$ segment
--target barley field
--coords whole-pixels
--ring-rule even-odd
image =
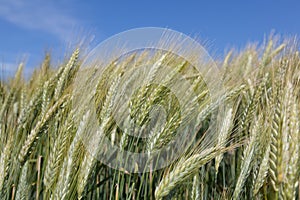
[[[59,66],[52,66],[51,55],[47,53],[41,66],[34,71],[28,81],[22,75],[25,66],[20,64],[15,76],[7,80],[2,80],[0,86],[0,199],[152,199],[300,199],[300,152],[299,114],[300,98],[300,60],[298,39],[278,39],[272,37],[262,46],[251,44],[241,51],[231,50],[223,60],[216,61],[222,76],[213,78],[222,80],[226,92],[217,99],[210,98],[209,90],[201,77],[189,63],[171,54],[160,52],[153,54],[144,52],[131,55],[106,67],[95,87],[95,92],[86,97],[88,105],[92,100],[96,107],[96,115],[101,128],[101,135],[105,136],[113,144],[124,150],[134,152],[151,152],[164,146],[176,137],[176,128],[185,120],[191,120],[189,113],[179,112],[177,99],[168,88],[153,84],[144,86],[134,93],[130,101],[130,117],[126,124],[136,123],[142,126],[150,122],[149,113],[152,106],[158,104],[168,111],[165,119],[167,126],[162,130],[153,129],[149,138],[138,138],[128,134],[128,130],[121,129],[112,116],[112,105],[121,95],[116,86],[124,84],[121,79],[125,71],[135,67],[132,61],[149,63],[155,66],[147,75],[151,78],[158,75],[159,66],[154,63],[168,63],[175,71],[187,76],[192,90],[197,96],[192,102],[196,112],[199,116],[196,121],[199,128],[193,135],[191,143],[175,161],[164,167],[148,171],[133,163],[133,171],[112,168],[103,163],[89,152],[84,143],[95,139],[88,133],[90,112],[87,105],[74,107],[76,77],[80,76],[82,60],[81,48],[75,49],[72,55]],[[94,141],[96,144],[95,153],[101,152],[105,148],[100,141]],[[220,127],[209,131],[209,125],[216,120],[221,123]],[[174,76],[172,74],[164,78],[165,84],[171,84]],[[223,114],[221,119],[216,119],[214,113],[222,109]],[[92,76],[94,68],[90,68],[87,74]],[[155,122],[161,121],[158,116]],[[192,129],[183,129],[188,132]]]

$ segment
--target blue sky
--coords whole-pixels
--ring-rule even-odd
[[[42,60],[46,51],[51,51],[56,63],[64,58],[66,50],[71,48],[73,44],[78,43],[83,38],[85,42],[92,40],[90,47],[117,33],[133,28],[149,26],[164,27],[176,30],[191,36],[197,36],[200,40],[209,42],[209,52],[221,58],[225,50],[233,46],[241,48],[251,41],[262,42],[273,30],[278,34],[290,36],[300,34],[300,2],[296,0],[292,1],[277,0],[227,1],[200,1],[175,1],[163,0],[139,1],[135,0],[111,1],[50,0],[46,1],[38,0],[0,0],[0,68],[7,74],[14,72],[19,61],[26,61],[27,65],[25,73],[30,73],[33,67],[38,65]]]

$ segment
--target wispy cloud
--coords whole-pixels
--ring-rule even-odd
[[[5,63],[1,62],[0,65],[0,82],[1,80],[5,80],[9,77],[13,77],[15,74],[20,64],[8,62]],[[34,69],[35,68],[29,68],[25,67],[24,69],[23,67],[23,76],[27,79],[33,73]]]
[[[25,0],[2,0],[0,4],[0,18],[4,19],[14,24],[22,27],[28,29],[34,30],[38,30],[53,34],[58,37],[62,40],[67,41],[69,36],[71,36],[74,29],[79,26],[80,22],[79,20],[73,17],[65,11],[64,5],[60,1],[60,5],[55,4],[51,1],[31,0],[23,1]]]

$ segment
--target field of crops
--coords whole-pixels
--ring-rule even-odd
[[[166,52],[132,54],[106,67],[90,96],[85,96],[86,102],[79,107],[73,106],[79,87],[73,83],[80,74],[83,57],[79,47],[61,66],[51,66],[51,56],[47,55],[39,68],[35,70],[29,80],[24,80],[22,73],[24,66],[20,65],[14,78],[0,82],[0,199],[228,199],[300,199],[300,152],[299,114],[300,98],[300,62],[299,47],[296,39],[281,40],[273,38],[260,47],[251,44],[241,52],[230,51],[223,61],[216,61],[221,73],[221,77],[212,77],[223,81],[225,92],[216,99],[211,98],[207,86],[202,78],[189,63],[180,58]],[[152,165],[151,170],[147,170],[135,163],[128,163],[134,167],[133,172],[123,169],[113,169],[96,158],[115,152],[105,152],[106,146],[102,144],[102,139],[96,140],[90,132],[91,125],[89,119],[92,114],[89,108],[92,102],[95,107],[101,137],[108,138],[111,144],[126,151],[151,153],[162,148],[176,137],[179,125],[187,120],[191,120],[190,113],[180,112],[178,100],[167,87],[176,77],[174,73],[162,78],[164,86],[156,84],[141,86],[138,91],[134,91],[128,106],[130,113],[121,126],[112,116],[115,111],[112,107],[122,95],[118,86],[130,84],[130,81],[124,82],[125,72],[134,69],[136,63],[149,63],[154,67],[147,74],[150,79],[159,75],[160,63],[168,64],[178,73],[186,77],[196,98],[187,98],[192,106],[192,113],[197,113],[196,124],[199,129],[179,129],[183,133],[188,132],[193,136],[185,150],[169,165],[159,168]],[[136,130],[120,128],[138,124],[140,128],[148,123],[153,123],[150,136],[145,138],[135,137],[128,132]],[[158,114],[150,119],[149,114],[153,105],[159,105],[166,110],[164,129],[159,129],[154,125],[163,121]],[[85,147],[93,141],[93,154]],[[212,129],[209,127],[215,120],[221,124]],[[85,70],[91,78],[94,73],[93,68]],[[160,162],[167,162],[168,157],[156,158]],[[223,115],[217,119],[215,113],[221,110]]]

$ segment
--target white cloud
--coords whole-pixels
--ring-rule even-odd
[[[19,64],[11,62],[1,62],[0,65],[0,80],[2,79],[6,79],[8,77],[13,77],[15,74],[20,64],[19,62]],[[30,68],[26,67],[26,63],[23,69],[23,74],[25,78],[29,77],[32,73],[34,69],[35,68]]]
[[[76,19],[66,12],[63,4],[58,5],[50,2],[52,1],[28,0],[1,0],[0,5],[0,17],[16,25],[29,29],[34,30],[38,30],[53,34],[58,37],[63,41],[67,41],[68,37],[72,36],[72,31],[80,25],[80,21]]]
[[[0,65],[1,77],[6,76],[12,76],[16,71],[18,67],[18,65],[14,63],[1,63]]]

